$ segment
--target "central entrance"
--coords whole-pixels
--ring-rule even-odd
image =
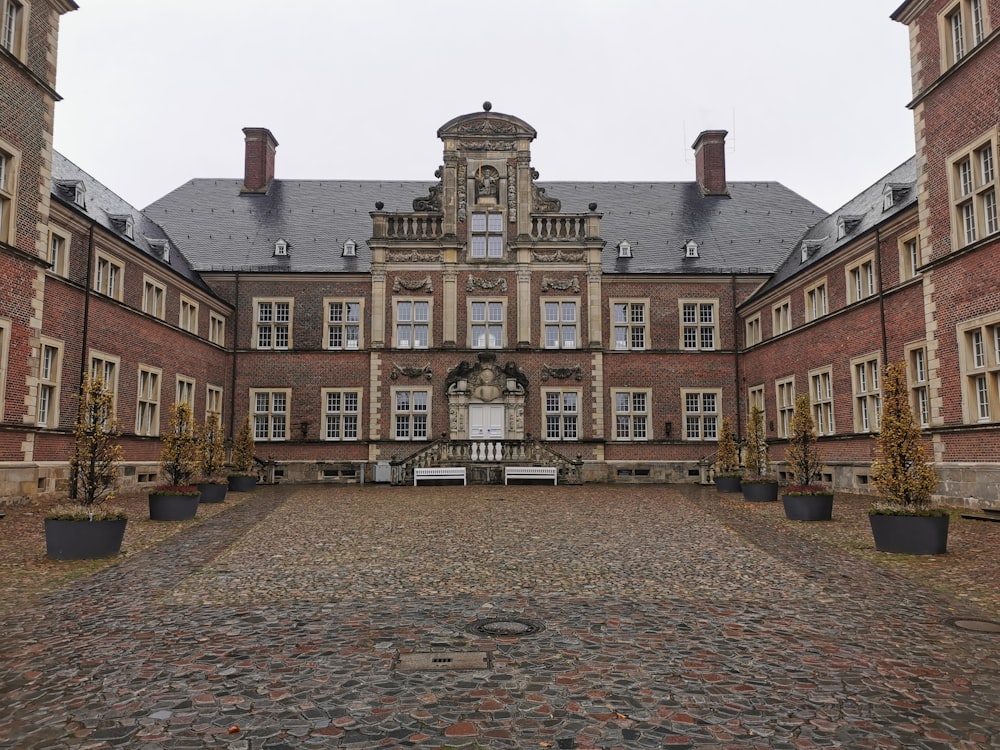
[[[524,405],[528,382],[527,377],[514,362],[507,362],[501,366],[496,361],[496,353],[491,351],[479,353],[475,362],[461,361],[449,371],[446,380],[446,392],[449,414],[449,437],[453,440],[480,440],[489,441],[524,440]]]
[[[504,438],[504,405],[497,404],[469,403],[469,439],[484,439],[499,440]]]

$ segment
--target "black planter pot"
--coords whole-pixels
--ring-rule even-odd
[[[738,476],[716,476],[714,480],[716,488],[718,492],[730,493],[741,492],[741,478]]]
[[[117,556],[120,552],[127,520],[70,520],[46,519],[45,530],[47,557],[58,560],[94,559]]]
[[[257,480],[255,476],[237,475],[228,477],[228,489],[235,492],[250,492],[255,490]]]
[[[832,520],[833,494],[814,494],[812,495],[782,495],[782,499],[786,518],[791,520],[808,521],[819,521]]]
[[[193,519],[196,515],[199,503],[199,495],[149,494],[149,502],[150,520],[172,521]]]
[[[777,500],[779,486],[777,481],[771,482],[742,482],[742,491],[744,499],[751,502],[769,502]]]
[[[947,550],[947,538],[950,519],[948,515],[934,516],[910,516],[869,514],[869,518],[877,551],[918,555],[944,554]]]
[[[220,503],[224,502],[228,489],[228,484],[208,483],[200,483],[196,485],[201,493],[200,503]]]

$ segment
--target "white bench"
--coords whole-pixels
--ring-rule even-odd
[[[461,479],[463,485],[467,484],[466,467],[415,467],[413,471],[414,486],[416,486],[420,480],[456,480]]]
[[[508,485],[510,479],[551,479],[555,486],[558,481],[558,467],[522,466],[505,466],[504,471],[504,477],[505,485]]]

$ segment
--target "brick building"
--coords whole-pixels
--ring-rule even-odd
[[[887,362],[907,361],[913,405],[942,474],[941,494],[958,501],[996,503],[1000,464],[1000,306],[995,162],[1000,108],[996,92],[1000,0],[913,0],[893,13],[911,32],[917,153],[830,215],[777,183],[727,181],[724,131],[703,131],[694,143],[695,174],[689,182],[541,182],[530,152],[536,131],[520,117],[484,110],[453,118],[438,130],[443,155],[431,181],[282,180],[275,136],[265,128],[246,128],[243,178],[191,180],[139,212],[59,154],[36,166],[21,157],[25,136],[50,142],[51,118],[4,122],[0,145],[19,159],[17,224],[21,249],[3,247],[14,287],[0,304],[5,392],[0,437],[0,495],[28,495],[62,488],[75,389],[85,371],[105,373],[114,386],[131,482],[152,482],[168,404],[186,399],[199,415],[220,413],[230,435],[245,414],[253,420],[257,454],[274,478],[290,481],[407,481],[415,464],[465,464],[473,482],[499,482],[504,463],[557,465],[562,482],[684,482],[704,479],[724,414],[743,429],[750,404],[763,407],[778,472],[795,393],[811,394],[829,481],[838,488],[865,491],[878,420],[881,370]],[[25,204],[23,184],[38,181],[44,214]],[[43,35],[54,43],[57,14]]]

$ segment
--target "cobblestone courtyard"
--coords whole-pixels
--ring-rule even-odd
[[[879,555],[864,534],[864,499],[838,496],[833,523],[796,525],[782,519],[779,504],[753,505],[699,487],[301,487],[264,487],[193,525],[61,587],[53,585],[5,611],[0,659],[0,747],[9,748],[488,748],[640,748],[667,747],[772,748],[1000,748],[1000,634],[957,629],[952,619],[1000,620],[1000,595],[992,575],[1000,558],[1000,524],[955,520],[949,555],[921,559]],[[529,635],[510,632],[525,622],[543,628]],[[469,624],[483,621],[487,632],[470,632]]]

